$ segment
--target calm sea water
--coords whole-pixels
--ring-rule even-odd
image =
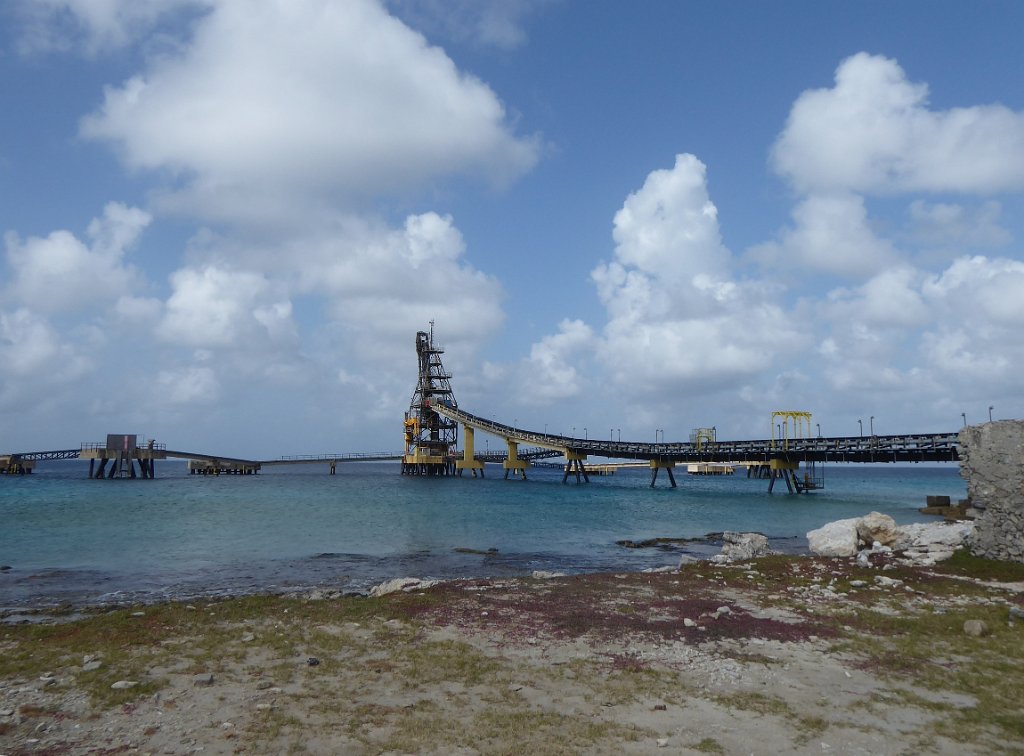
[[[805,533],[829,521],[878,511],[892,515],[899,523],[926,520],[916,512],[930,493],[964,499],[967,492],[956,465],[914,466],[826,465],[826,488],[810,495],[767,494],[767,481],[736,476],[704,477],[677,472],[678,488],[669,489],[661,474],[658,488],[650,489],[648,471],[625,471],[581,485],[561,483],[560,470],[533,468],[528,481],[503,480],[500,468],[490,466],[487,478],[419,478],[399,476],[397,463],[349,463],[329,477],[325,466],[273,468],[257,476],[189,477],[183,463],[167,462],[157,468],[157,480],[89,480],[85,461],[42,463],[31,476],[0,476],[0,567],[0,607],[129,602],[319,587],[358,592],[389,577],[459,577],[527,574],[538,569],[572,572],[642,569],[677,564],[683,552],[703,558],[719,551],[720,542],[706,535],[727,530],[762,532],[783,552],[806,550]],[[691,538],[695,541],[669,548],[627,549],[615,542],[656,537]]]

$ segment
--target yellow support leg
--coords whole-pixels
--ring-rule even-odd
[[[581,475],[584,482],[589,482],[589,477],[586,468],[583,463],[587,458],[587,454],[580,454],[571,450],[566,450],[565,455],[567,462],[562,483],[566,483],[568,477],[571,473],[575,474],[577,484],[581,483]]]
[[[474,429],[468,425],[464,425],[464,443],[463,458],[455,461],[456,468],[458,476],[462,475],[463,470],[471,470],[474,477],[477,477],[477,470],[480,470],[480,477],[483,478],[484,467],[484,463],[475,458],[474,437]]]
[[[772,492],[776,480],[781,477],[785,480],[789,493],[798,493],[799,491],[794,489],[794,480],[795,472],[799,466],[799,462],[791,462],[780,459],[772,459],[770,462],[770,481],[768,491]]]
[[[530,464],[527,460],[519,459],[517,453],[519,443],[510,439],[506,439],[508,447],[508,454],[507,458],[503,463],[503,467],[505,471],[505,479],[508,479],[510,471],[516,476],[521,476],[523,480],[526,480],[526,470]]]
[[[678,487],[673,472],[676,463],[659,459],[653,459],[649,461],[652,472],[650,487],[654,488],[659,470],[663,469],[666,470],[672,488]]]

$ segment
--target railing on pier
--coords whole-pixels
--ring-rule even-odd
[[[80,449],[68,449],[62,450],[28,452],[16,453],[9,455],[12,459],[16,459],[28,461],[40,461],[55,460],[76,459],[80,457]]]
[[[736,441],[647,443],[624,441],[603,441],[534,432],[506,425],[477,416],[438,401],[432,408],[443,416],[497,436],[564,453],[622,459],[642,459],[669,462],[751,462],[776,460],[814,462],[954,462],[960,459],[957,433],[941,433],[858,437],[788,438],[785,447],[776,439]]]
[[[324,463],[370,461],[396,461],[402,459],[402,454],[393,452],[379,452],[375,453],[355,453],[308,455],[290,455],[260,462],[263,466],[274,465],[307,464]]]

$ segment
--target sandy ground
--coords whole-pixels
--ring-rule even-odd
[[[19,662],[0,683],[0,754],[150,753],[155,754],[574,753],[883,754],[1024,752],[1016,723],[1002,724],[974,716],[983,703],[972,683],[940,677],[950,665],[966,669],[989,642],[1023,646],[1024,624],[1014,622],[1007,609],[1024,605],[1021,585],[976,585],[918,573],[860,570],[845,560],[785,559],[730,566],[690,565],[683,572],[456,582],[377,598],[341,597],[332,593],[126,609],[50,626],[0,627],[0,652]],[[933,645],[939,675],[892,667],[893,655],[917,653],[891,639],[917,618],[922,622],[922,642]],[[959,628],[974,616],[999,627],[985,637],[969,638]],[[1009,695],[1024,690],[1019,656],[1010,666]],[[932,632],[955,633],[948,648],[924,637]],[[87,634],[106,622],[113,638]],[[133,684],[103,697],[118,682]]]

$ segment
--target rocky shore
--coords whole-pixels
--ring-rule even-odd
[[[306,753],[1012,753],[1024,750],[1024,566],[975,558],[962,549],[929,566],[905,556],[921,544],[914,539],[884,543],[883,523],[870,516],[853,525],[857,548],[843,557],[762,555],[766,545],[752,534],[727,534],[722,557],[656,573],[565,576],[543,572],[527,578],[429,583],[410,578],[383,585],[365,598],[324,591],[298,596],[264,596],[108,610],[0,628],[0,754],[57,753],[249,754]]]

